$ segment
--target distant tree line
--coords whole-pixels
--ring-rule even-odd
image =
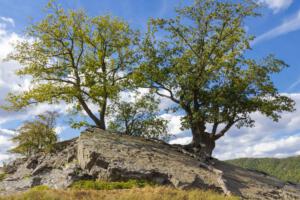
[[[299,184],[300,182],[300,156],[294,156],[296,157],[280,158],[244,158],[226,161],[228,162],[235,165],[248,169],[261,171],[278,178],[283,181],[288,181],[293,182]]]
[[[30,40],[19,42],[7,59],[17,61],[24,67],[17,71],[18,76],[31,76],[31,88],[19,93],[11,93],[6,97],[9,104],[2,106],[9,110],[17,111],[39,103],[47,103],[54,104],[63,102],[72,106],[72,113],[85,113],[96,126],[102,129],[110,129],[130,135],[161,138],[167,136],[167,121],[158,116],[164,111],[159,109],[160,99],[168,99],[171,103],[168,112],[182,112],[182,129],[190,129],[193,137],[192,143],[186,147],[190,149],[197,149],[210,156],[215,146],[215,142],[226,134],[233,126],[242,127],[251,127],[255,123],[250,113],[259,112],[277,122],[282,112],[294,110],[294,100],[279,93],[271,78],[272,74],[278,73],[287,66],[284,62],[271,55],[259,61],[249,58],[244,54],[251,49],[251,41],[255,38],[246,33],[244,23],[246,18],[257,16],[258,5],[255,0],[227,1],[195,0],[193,4],[177,8],[175,18],[149,20],[147,32],[132,29],[127,22],[110,15],[90,17],[83,11],[65,10],[51,1],[48,5],[48,14],[43,20],[28,27],[27,35]],[[89,125],[88,121],[72,122],[73,128]],[[128,93],[136,97],[136,101],[129,101],[122,95]],[[138,91],[146,88],[148,92],[142,95]]]

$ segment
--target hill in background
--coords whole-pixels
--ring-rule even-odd
[[[243,168],[261,171],[278,178],[284,181],[288,181],[298,183],[300,183],[300,156],[297,156],[293,157],[279,159],[277,158],[244,158],[232,160],[228,160],[227,162]]]

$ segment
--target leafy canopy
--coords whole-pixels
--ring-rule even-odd
[[[235,124],[239,127],[253,125],[254,121],[250,114],[255,112],[259,112],[276,121],[280,118],[280,114],[284,111],[293,111],[294,103],[291,99],[279,93],[272,80],[272,74],[278,73],[288,65],[271,55],[259,61],[246,57],[245,53],[251,50],[250,44],[254,37],[247,35],[244,26],[244,20],[248,17],[257,16],[256,10],[257,4],[253,1],[243,1],[236,3],[225,1],[195,0],[194,4],[178,9],[176,19],[153,19],[149,24],[148,32],[143,41],[143,63],[136,78],[144,83],[144,87],[150,87],[159,95],[174,101],[176,108],[185,110],[185,115],[182,119],[183,128],[191,128],[194,136],[204,134],[208,127],[212,127],[208,137],[215,140],[221,137]]]
[[[11,149],[10,152],[19,154],[27,156],[30,156],[40,152],[49,152],[53,149],[53,145],[57,142],[58,139],[55,130],[56,119],[59,115],[55,112],[47,112],[37,116],[36,120],[25,122],[17,131],[17,135],[12,138],[13,142],[17,143],[17,146]]]
[[[138,136],[149,138],[168,139],[168,134],[167,125],[168,121],[159,117],[159,108],[158,110],[159,101],[156,97],[151,94],[141,95],[136,93],[134,97],[134,102],[126,101],[118,101],[115,106],[114,111],[113,119],[109,125],[109,129],[115,131],[129,135]]]
[[[137,61],[136,46],[138,39],[138,33],[130,29],[128,24],[118,19],[107,16],[89,17],[82,11],[66,11],[50,2],[48,7],[50,13],[41,21],[29,27],[27,33],[30,40],[23,41],[16,45],[15,50],[8,58],[20,62],[24,67],[17,72],[18,75],[31,77],[31,85],[30,89],[17,94],[10,93],[6,99],[11,103],[5,108],[13,110],[19,110],[33,104],[45,102],[50,103],[55,103],[64,102],[73,105],[73,112],[79,112],[84,111],[98,127],[105,129],[105,117],[109,111],[111,100],[117,98],[120,91],[125,90],[128,84],[128,78]],[[92,111],[91,104],[98,108]]]

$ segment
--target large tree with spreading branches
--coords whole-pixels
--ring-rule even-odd
[[[136,47],[138,40],[138,32],[132,30],[126,22],[109,16],[88,17],[84,11],[66,11],[52,2],[50,2],[48,8],[50,13],[41,21],[30,26],[27,31],[28,40],[23,41],[16,45],[13,53],[9,55],[8,59],[17,61],[24,67],[17,71],[18,75],[31,77],[31,84],[29,89],[19,93],[10,93],[6,99],[11,103],[3,107],[12,110],[19,110],[27,107],[33,104],[44,103],[59,103],[63,102],[74,106],[72,110],[77,112],[84,111],[98,128],[106,129],[106,117],[110,109],[110,103],[117,98],[120,92],[126,90],[132,70],[136,64],[138,57],[136,53]],[[81,122],[75,126],[87,124]]]
[[[193,137],[192,142],[188,147],[192,147],[210,155],[215,147],[215,142],[222,137],[235,125],[239,127],[255,125],[250,113],[259,112],[275,121],[279,120],[281,112],[294,110],[294,102],[290,98],[279,93],[272,80],[272,74],[278,73],[288,65],[271,55],[258,61],[250,58],[245,55],[251,48],[252,36],[248,36],[246,32],[244,22],[247,17],[257,16],[256,10],[257,4],[252,0],[245,1],[195,0],[194,4],[177,9],[177,16],[173,19],[153,19],[149,24],[149,28],[143,42],[142,49],[144,55],[143,62],[136,77],[145,87],[149,87],[160,96],[167,98],[175,103],[175,108],[183,110],[185,114],[182,118],[182,127],[190,129]]]

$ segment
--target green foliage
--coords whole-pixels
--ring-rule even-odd
[[[38,185],[40,186],[36,186],[30,189],[30,191],[41,191],[50,190],[50,188],[48,186],[44,185]]]
[[[288,65],[271,55],[259,61],[246,57],[245,52],[251,50],[250,44],[253,38],[246,33],[244,23],[245,19],[258,15],[256,11],[257,5],[254,1],[229,1],[195,0],[193,4],[177,9],[177,16],[173,19],[153,19],[149,24],[148,32],[143,41],[143,62],[135,76],[137,81],[154,90],[158,95],[170,99],[177,105],[177,109],[183,109],[187,115],[182,118],[182,128],[192,128],[194,142],[199,142],[194,139],[203,139],[203,135],[208,135],[207,140],[216,140],[223,136],[234,124],[238,127],[254,125],[254,120],[250,114],[254,112],[259,112],[278,122],[282,111],[294,111],[294,101],[288,97],[279,93],[271,79],[271,75],[278,73]],[[208,134],[204,133],[209,124],[213,125]],[[157,37],[161,32],[164,37]]]
[[[58,116],[56,112],[47,112],[38,116],[34,121],[27,121],[17,130],[18,134],[12,138],[13,142],[17,143],[17,146],[11,149],[10,152],[24,155],[29,156],[39,152],[43,152],[47,153],[51,151],[58,138],[55,132],[55,123],[57,116]]]
[[[300,183],[300,156],[296,157],[292,157],[280,159],[274,158],[245,158],[226,161],[228,162],[235,165],[245,168],[265,172],[284,181],[289,181],[297,183]]]
[[[157,138],[168,139],[168,134],[167,125],[168,121],[158,117],[159,113],[158,106],[159,102],[152,94],[149,94],[139,97],[139,95],[134,96],[135,102],[129,102],[121,101],[117,102],[114,108],[114,114],[113,116],[114,120],[110,122],[109,127],[110,130],[115,131],[129,135],[138,136],[142,136],[148,138]]]
[[[193,4],[176,9],[177,15],[172,19],[151,19],[147,32],[141,43],[138,31],[132,30],[126,22],[110,16],[88,17],[84,11],[66,11],[51,1],[48,6],[49,13],[44,19],[28,28],[27,33],[31,40],[22,41],[17,44],[13,53],[8,56],[9,60],[17,61],[24,67],[17,71],[18,76],[30,76],[32,81],[30,89],[17,93],[10,93],[7,97],[9,104],[1,107],[11,110],[19,110],[38,103],[65,103],[74,106],[69,112],[73,114],[86,113],[98,128],[106,129],[106,116],[115,114],[115,120],[110,125],[111,129],[134,135],[141,135],[147,137],[160,137],[166,134],[166,121],[156,117],[156,102],[143,99],[134,104],[119,101],[121,92],[135,91],[138,87],[150,88],[151,92],[175,102],[169,110],[174,111],[183,110],[185,114],[182,118],[182,129],[192,129],[193,139],[192,144],[206,150],[208,154],[212,153],[216,141],[235,125],[239,128],[253,126],[255,122],[250,113],[259,112],[275,121],[279,120],[282,112],[290,112],[294,110],[294,100],[279,93],[272,80],[272,75],[281,72],[288,65],[271,55],[258,61],[245,56],[246,52],[251,50],[250,44],[254,37],[247,34],[244,23],[247,18],[257,16],[257,1],[253,0],[233,1],[213,0],[195,0]],[[88,121],[72,121],[72,127],[77,128],[88,125]],[[27,147],[23,146],[18,152],[24,152]]]
[[[136,51],[136,45],[138,41],[138,33],[130,29],[129,25],[125,22],[113,17],[109,16],[88,17],[83,11],[65,11],[59,6],[57,6],[51,1],[48,6],[49,13],[44,19],[28,28],[27,34],[32,40],[23,41],[16,45],[14,52],[9,55],[8,59],[18,61],[24,67],[16,72],[20,76],[27,76],[31,77],[31,85],[30,89],[16,94],[11,92],[6,99],[11,103],[3,107],[9,110],[19,110],[27,107],[33,104],[46,102],[49,103],[58,103],[63,102],[74,105],[71,113],[76,113],[84,111],[98,127],[105,129],[105,117],[109,111],[109,102],[118,97],[119,92],[127,88],[129,76],[137,60]],[[95,110],[91,110],[91,103],[98,108]],[[83,125],[86,123],[79,123],[74,126]]]
[[[125,189],[140,188],[148,186],[154,186],[154,183],[148,182],[150,181],[140,180],[129,180],[125,182],[111,182],[103,181],[85,180],[81,180],[83,181],[78,181],[74,183],[70,186],[73,189],[81,189],[102,190],[106,190],[121,189]]]
[[[4,180],[6,178],[7,174],[5,173],[1,173],[0,176],[0,182]]]

